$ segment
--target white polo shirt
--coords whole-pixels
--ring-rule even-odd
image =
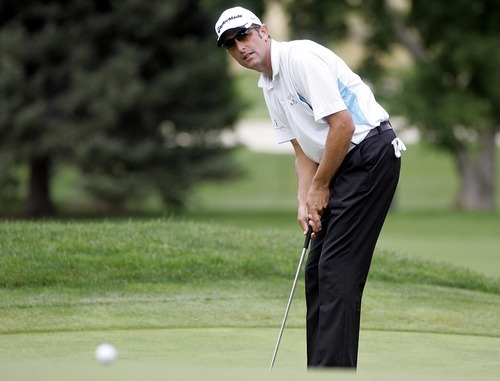
[[[273,74],[272,79],[262,74],[258,84],[263,90],[264,96],[275,130],[277,142],[282,143],[296,139],[307,156],[319,164],[322,158],[329,126],[324,117],[348,109],[356,127],[352,140],[354,144],[359,144],[372,128],[389,119],[389,115],[376,101],[369,87],[348,67],[344,61],[330,50],[314,42],[307,40],[280,42],[272,40],[271,59]]]

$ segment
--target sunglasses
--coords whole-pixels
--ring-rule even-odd
[[[225,40],[222,45],[225,49],[229,49],[233,48],[236,44],[236,40],[241,42],[246,40],[251,33],[251,29],[256,29],[253,27],[246,29],[239,32],[232,38]]]

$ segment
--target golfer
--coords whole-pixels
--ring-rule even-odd
[[[376,243],[393,198],[399,178],[401,150],[405,150],[404,144],[397,138],[391,126],[388,113],[378,104],[368,86],[332,51],[314,42],[306,40],[283,42],[273,40],[266,25],[252,12],[241,7],[234,7],[223,12],[215,26],[218,43],[242,66],[262,73],[258,85],[263,91],[278,143],[291,142],[295,152],[295,164],[298,183],[298,222],[305,233],[311,225],[314,236],[306,266],[307,342],[307,367],[326,367],[357,368],[357,359],[362,295]]]

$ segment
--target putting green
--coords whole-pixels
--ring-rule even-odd
[[[169,379],[187,380],[192,379],[265,379],[268,375],[268,368],[278,331],[274,329],[217,328],[207,329],[122,330],[114,331],[66,332],[27,334],[9,334],[0,336],[0,364],[3,380],[95,380],[104,379],[109,380],[165,379],[165,375],[170,375]],[[500,338],[476,336],[362,330],[357,379],[414,379],[424,379],[483,380],[494,380],[500,373]],[[272,378],[292,380],[297,379],[331,377],[331,372],[306,372],[305,365],[304,329],[285,329]],[[93,358],[94,349],[100,342],[109,342],[115,345],[118,351],[118,358],[115,364],[101,367]],[[354,375],[335,372],[338,376],[349,378]]]

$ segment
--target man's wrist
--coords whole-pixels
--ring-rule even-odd
[[[318,190],[328,189],[330,183],[330,179],[325,176],[315,176],[313,179],[311,186],[311,188]]]

